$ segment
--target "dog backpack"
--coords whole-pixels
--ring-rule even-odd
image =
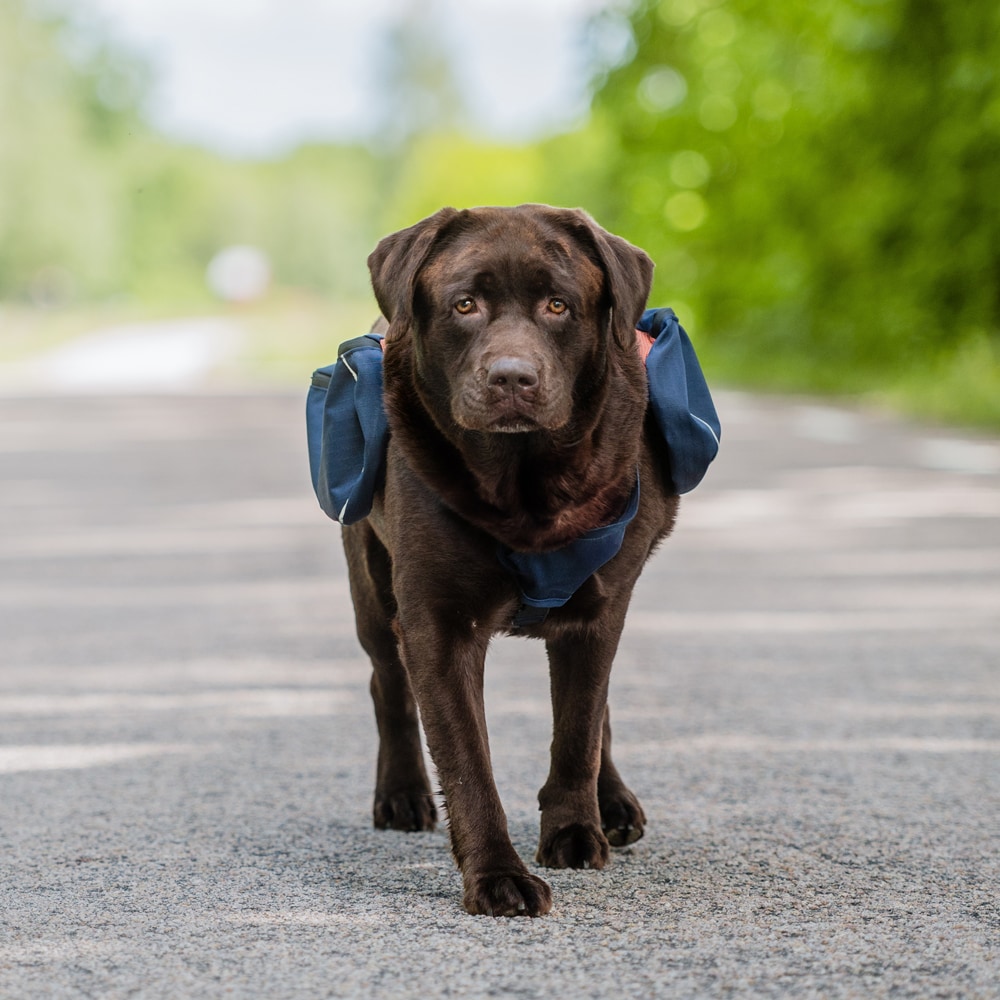
[[[721,425],[692,343],[671,308],[646,309],[637,325],[637,343],[646,365],[650,406],[667,446],[672,487],[678,495],[690,492],[700,483],[719,450],[721,434]]]
[[[307,400],[307,426],[310,469],[314,488],[322,510],[333,519],[347,525],[362,519],[370,512],[375,493],[382,483],[389,429],[382,401],[382,337],[369,333],[341,344],[335,364],[315,370]],[[645,310],[637,326],[637,347],[646,364],[651,409],[666,443],[670,464],[671,486],[677,494],[687,493],[699,484],[718,451],[721,431],[718,416],[691,342],[670,308]]]
[[[367,334],[341,344],[337,362],[314,372],[307,400],[308,449],[313,485],[322,509],[332,518],[348,525],[362,519],[370,512],[374,497],[383,481],[389,430],[383,403],[382,363],[384,343],[379,335]],[[671,487],[679,495],[697,487],[718,451],[721,431],[718,417],[692,345],[671,308],[644,311],[636,329],[637,348],[646,365],[651,410],[665,440],[670,462]],[[522,602],[511,623],[515,629],[541,624],[550,609],[564,605],[584,582],[619,552],[626,529],[638,510],[641,485],[637,472],[635,487],[624,514],[613,523],[596,528],[560,549],[543,553],[515,552],[498,543],[497,558],[517,581]]]

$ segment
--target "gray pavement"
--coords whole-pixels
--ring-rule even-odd
[[[643,575],[616,668],[611,699],[618,763],[650,817],[647,837],[599,872],[550,872],[556,907],[547,919],[495,920],[465,916],[444,833],[409,835],[372,831],[369,816],[375,745],[365,663],[355,642],[337,528],[321,515],[308,489],[300,394],[0,398],[0,996],[5,998],[122,997],[1000,997],[1000,442],[812,404],[722,394],[723,453],[704,485],[685,500],[680,527]],[[495,767],[516,847],[530,859],[537,831],[536,791],[545,776],[549,721],[542,646],[505,638],[494,645],[487,678]]]

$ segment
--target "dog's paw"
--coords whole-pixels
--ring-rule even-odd
[[[609,841],[602,832],[590,824],[574,823],[560,829],[540,842],[536,856],[538,863],[550,868],[600,869],[604,867],[609,857]]]
[[[615,847],[621,847],[635,842],[643,836],[646,819],[642,806],[632,792],[623,786],[613,794],[599,798],[599,804],[602,828],[610,844]]]
[[[535,917],[544,915],[550,911],[552,904],[551,890],[546,882],[524,871],[509,870],[489,872],[466,878],[463,905],[470,914],[500,917],[528,916]]]
[[[374,826],[379,829],[390,829],[410,832],[434,830],[437,818],[437,813],[432,795],[428,792],[417,791],[413,792],[403,791],[383,794],[376,791],[373,809]]]

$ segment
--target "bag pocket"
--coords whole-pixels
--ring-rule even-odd
[[[314,371],[306,402],[306,422],[311,479],[320,506],[329,517],[343,524],[351,524],[364,518],[370,512],[375,493],[383,482],[385,458],[389,432],[382,399],[382,351],[380,338],[367,335],[341,344],[337,363]]]

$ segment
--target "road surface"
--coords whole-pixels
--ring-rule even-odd
[[[374,832],[369,821],[375,742],[365,663],[355,640],[337,527],[323,517],[309,491],[300,393],[0,397],[0,996],[5,998],[366,997],[1000,997],[1000,442],[800,401],[720,394],[724,450],[703,485],[684,501],[680,526],[643,575],[616,667],[611,698],[618,764],[650,816],[647,837],[599,872],[551,872],[555,909],[546,919],[495,920],[464,915],[445,834]],[[550,726],[542,646],[505,638],[490,651],[488,694],[494,760],[516,847],[532,858]]]

